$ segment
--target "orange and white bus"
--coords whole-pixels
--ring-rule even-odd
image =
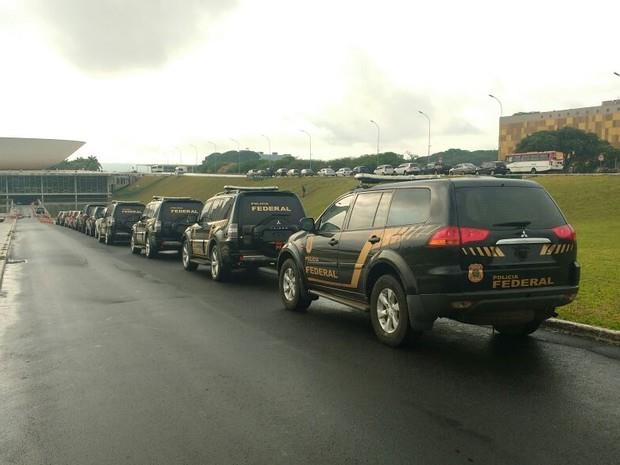
[[[564,153],[557,151],[545,151],[543,152],[530,152],[507,154],[506,159],[507,167],[511,173],[529,173],[534,174],[538,173],[561,172],[564,168]]]

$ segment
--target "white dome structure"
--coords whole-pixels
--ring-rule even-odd
[[[36,170],[49,168],[54,165],[60,163],[85,144],[85,142],[79,141],[48,139],[26,138],[6,138],[0,137],[0,170]]]

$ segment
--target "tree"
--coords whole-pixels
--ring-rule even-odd
[[[517,145],[516,152],[546,151],[561,151],[568,157],[565,161],[565,170],[581,172],[593,171],[599,166],[598,155],[604,154],[607,166],[612,166],[620,156],[620,150],[615,148],[608,142],[600,138],[595,133],[589,133],[579,129],[570,127],[565,127],[558,130],[537,132],[526,137]]]
[[[58,164],[51,167],[52,169],[69,170],[101,171],[102,167],[98,160],[96,156],[92,156],[85,157],[79,157],[73,160],[65,160]]]

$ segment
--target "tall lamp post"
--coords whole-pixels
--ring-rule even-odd
[[[234,142],[237,146],[238,158],[238,174],[240,174],[240,144],[236,139],[230,138],[230,140]]]
[[[311,171],[312,167],[312,138],[310,133],[305,130],[301,129],[300,128],[300,132],[304,133],[308,136],[309,140],[309,168]]]
[[[214,155],[217,151],[217,146],[214,142],[210,141],[206,141],[213,147],[213,153]],[[217,164],[215,156],[214,157],[214,172],[217,173]]]
[[[195,155],[195,164],[197,167],[198,163],[198,152],[197,148],[194,144],[190,144],[190,146],[194,149]]]
[[[616,72],[613,73],[613,74],[619,77],[620,77],[620,73]]]
[[[430,156],[431,146],[431,122],[430,118],[427,114],[420,110],[417,112],[427,119],[428,123],[428,139],[427,156]]]
[[[180,147],[179,146],[175,146],[179,154],[179,164],[182,165],[183,163],[182,155],[182,151]]]
[[[490,98],[494,99],[499,104],[500,114],[500,118],[498,130],[498,160],[501,159],[500,146],[501,148],[501,119],[503,115],[503,106],[501,100],[492,94],[488,94]]]
[[[272,170],[272,155],[271,142],[270,138],[266,135],[265,134],[261,134],[261,136],[265,138],[267,140],[268,144],[268,148],[269,162],[270,170]]]
[[[376,154],[379,155],[380,151],[380,127],[376,121],[372,120],[370,120],[370,123],[374,124],[376,126],[377,130],[377,145]]]

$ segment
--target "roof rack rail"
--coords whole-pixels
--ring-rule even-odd
[[[164,196],[159,196],[155,195],[154,197],[153,195],[153,200],[161,201],[172,200],[194,200],[190,197],[184,197]]]
[[[370,185],[386,183],[391,183],[413,181],[418,181],[441,178],[446,176],[436,175],[378,175],[362,173],[359,173],[354,176],[362,185]]]
[[[239,191],[278,191],[280,187],[276,186],[253,187],[251,186],[244,186],[224,185],[224,192]]]

